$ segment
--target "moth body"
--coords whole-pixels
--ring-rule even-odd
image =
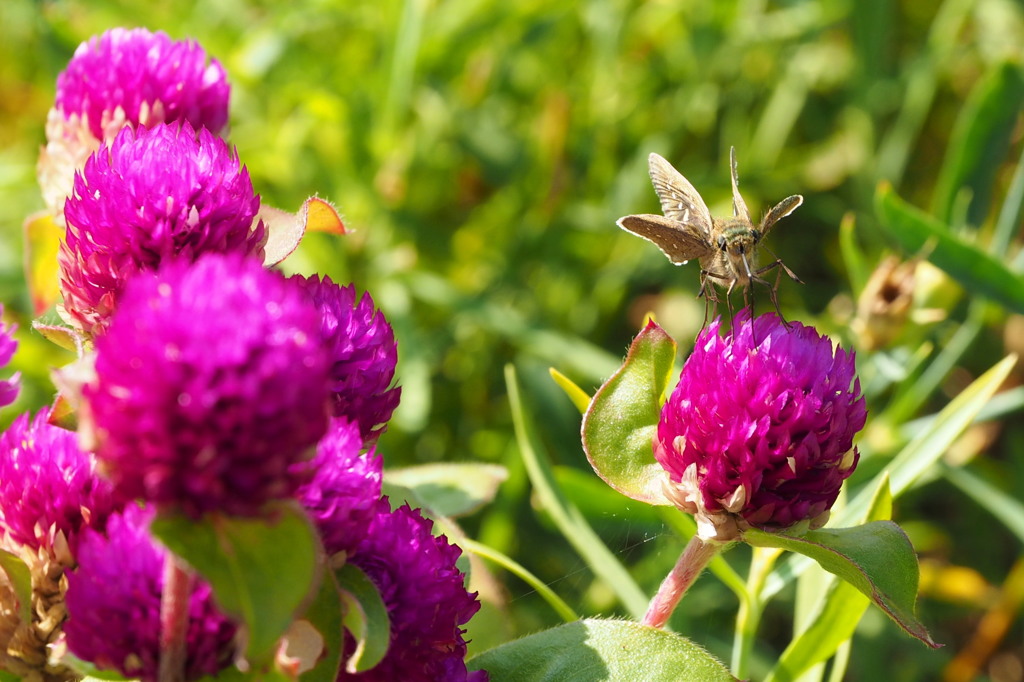
[[[733,216],[728,218],[713,218],[703,200],[692,184],[663,158],[653,152],[649,157],[650,176],[662,207],[663,215],[645,214],[625,216],[618,221],[619,227],[656,244],[674,264],[681,265],[696,258],[701,268],[699,296],[706,296],[709,302],[718,302],[715,285],[725,287],[727,297],[737,285],[743,289],[745,301],[749,304],[752,282],[768,283],[771,299],[778,310],[777,293],[778,277],[774,286],[760,276],[776,267],[798,282],[796,275],[777,258],[767,266],[758,267],[757,258],[760,242],[780,219],[792,213],[804,200],[800,195],[790,196],[769,210],[759,225],[755,226],[745,203],[739,192],[735,148],[730,149],[730,160],[733,201]]]

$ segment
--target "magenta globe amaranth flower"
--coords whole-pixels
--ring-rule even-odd
[[[205,253],[241,253],[262,257],[266,235],[262,221],[253,222],[261,205],[247,172],[226,144],[203,129],[197,136],[187,124],[123,130],[109,148],[105,147],[89,158],[82,173],[76,175],[74,192],[65,205],[67,234],[58,254],[64,319],[90,333],[100,333],[117,304],[126,281],[140,271],[156,269],[166,259],[194,260]]]
[[[432,522],[406,505],[392,511],[386,497],[378,501],[376,515],[368,533],[350,560],[365,572],[378,588],[388,610],[391,626],[391,641],[385,658],[371,670],[355,675],[346,675],[343,670],[339,679],[346,680],[429,682],[438,680],[484,682],[488,675],[481,671],[470,673],[465,667],[466,644],[462,627],[480,607],[475,594],[466,592],[465,577],[455,565],[462,551],[443,536],[437,537],[431,534]]]
[[[332,412],[335,417],[345,417],[358,423],[364,440],[369,444],[376,441],[399,402],[401,388],[392,386],[397,362],[397,347],[393,331],[383,314],[376,310],[370,294],[365,292],[357,301],[354,285],[340,287],[329,278],[294,276],[293,280],[305,289],[322,313],[322,332],[332,364]]]
[[[106,670],[116,670],[128,677],[153,682],[158,678],[161,628],[160,620],[166,551],[151,539],[148,529],[155,512],[129,504],[122,513],[110,517],[105,534],[90,530],[84,534],[80,545],[77,570],[68,573],[66,600],[68,619],[64,626],[68,650],[77,657]],[[236,626],[215,608],[210,586],[198,578],[189,599],[189,614],[186,638],[185,680],[193,680],[215,673],[232,663]]]
[[[851,474],[859,458],[852,439],[865,423],[866,408],[855,373],[854,353],[834,348],[830,340],[796,321],[788,326],[773,314],[753,319],[741,312],[728,335],[719,337],[719,319],[698,335],[694,350],[684,365],[677,387],[662,409],[653,455],[668,473],[667,495],[683,510],[696,515],[701,538],[729,541],[748,526],[779,531],[806,521],[812,529],[825,523],[844,479]]]
[[[179,507],[193,517],[216,510],[238,515],[256,515],[267,501],[291,497],[309,473],[292,466],[310,457],[328,425],[329,393],[328,357],[321,342],[319,314],[300,290],[277,272],[265,270],[258,259],[209,254],[196,262],[176,261],[153,273],[138,274],[129,284],[107,332],[96,341],[95,380],[84,387],[83,423],[94,436],[97,458],[121,495]]]
[[[4,368],[11,360],[17,347],[17,341],[13,338],[14,327],[9,327],[0,320],[0,369]],[[11,404],[16,399],[19,388],[19,374],[15,373],[10,379],[0,379],[0,407]],[[2,316],[4,309],[0,303],[0,316]]]
[[[12,552],[25,547],[33,552],[44,551],[66,565],[70,564],[81,532],[88,527],[103,528],[107,517],[115,508],[110,483],[97,475],[93,459],[79,448],[75,433],[48,423],[49,410],[43,409],[31,420],[27,414],[20,415],[0,437],[0,535],[6,548]]]
[[[205,128],[218,135],[227,123],[230,90],[224,69],[217,60],[208,58],[202,47],[194,41],[174,41],[163,32],[153,33],[143,28],[132,29],[114,28],[81,44],[63,72],[57,78],[55,104],[49,113],[46,127],[47,145],[40,156],[38,174],[44,196],[53,213],[59,215],[64,198],[71,192],[73,174],[101,144],[110,142],[124,126],[149,127],[162,123],[186,121],[195,129]]]
[[[357,424],[344,419],[333,419],[327,433],[318,443],[316,456],[311,460],[294,466],[311,470],[311,480],[301,486],[297,494],[299,500],[317,525],[326,551],[330,556],[339,552],[350,553],[363,539],[378,510],[378,502],[381,496],[382,460],[372,449],[362,454],[363,441]]]

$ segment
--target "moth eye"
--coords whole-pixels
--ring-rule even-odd
[[[754,241],[756,241],[760,239],[761,235],[760,231],[756,229],[752,229],[751,231],[751,235]]]
[[[719,236],[717,243],[719,248],[724,251],[726,248],[726,238],[723,236]]]

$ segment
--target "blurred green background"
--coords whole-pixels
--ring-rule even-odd
[[[682,547],[660,517],[595,484],[579,443],[579,414],[546,374],[552,365],[590,392],[614,371],[646,312],[653,311],[686,352],[703,320],[696,265],[673,267],[655,247],[616,228],[619,216],[658,210],[645,165],[649,152],[662,153],[695,185],[717,216],[729,212],[728,149],[736,146],[743,195],[755,215],[789,194],[802,193],[806,203],[774,230],[767,242],[806,283],[782,282],[779,293],[786,317],[815,324],[857,351],[872,417],[861,441],[865,472],[876,472],[913,433],[913,419],[933,413],[1010,350],[1024,349],[1023,308],[1003,270],[949,267],[945,246],[904,237],[875,211],[876,185],[885,179],[905,201],[929,211],[958,244],[993,257],[1019,278],[1021,121],[1024,8],[1012,0],[667,1],[503,2],[489,0],[338,2],[55,2],[4,0],[0,8],[0,301],[20,327],[17,366],[26,376],[25,396],[2,419],[49,402],[49,368],[71,359],[34,335],[21,267],[21,222],[42,205],[33,173],[56,78],[80,42],[112,26],[142,26],[197,40],[226,67],[232,87],[230,138],[266,203],[293,211],[312,193],[335,202],[353,233],[343,238],[310,234],[285,269],[321,273],[368,290],[396,328],[403,402],[379,448],[388,466],[467,460],[504,464],[511,471],[495,502],[463,522],[469,534],[516,557],[583,613],[625,613],[535,506],[513,436],[502,367],[514,362],[547,452],[573,484],[568,493],[648,593],[653,593]],[[1024,465],[1023,397],[1015,388],[945,456],[944,470],[968,471],[974,493],[941,474],[898,500],[896,520],[906,527],[925,564],[921,615],[945,649],[933,652],[903,635],[874,609],[862,621],[846,680],[1024,679],[1024,627],[1021,623]],[[930,257],[960,282],[926,265],[918,269],[909,324],[891,338],[871,339],[853,321],[865,280],[886,252]],[[736,601],[723,586],[707,575],[684,603],[672,626],[728,661]],[[558,621],[525,585],[500,573],[506,618],[486,613],[470,633],[479,649]],[[766,614],[753,673],[757,680],[790,638],[789,591]],[[999,492],[1018,506],[1000,513],[984,500]],[[727,556],[741,570],[749,552],[742,547]],[[981,625],[1001,613],[1004,626],[993,633]]]

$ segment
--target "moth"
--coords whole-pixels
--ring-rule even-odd
[[[616,222],[620,227],[653,243],[675,264],[681,265],[695,259],[699,261],[701,272],[699,296],[705,296],[709,306],[719,302],[714,284],[726,287],[726,301],[737,286],[743,287],[745,305],[751,305],[752,282],[759,282],[768,285],[772,301],[781,318],[777,298],[777,290],[782,270],[795,281],[801,281],[777,256],[769,265],[758,267],[757,256],[761,242],[778,221],[792,213],[804,200],[800,195],[789,196],[770,209],[759,225],[755,226],[745,203],[739,192],[735,148],[730,148],[730,160],[734,215],[730,218],[713,218],[703,200],[691,183],[660,155],[652,152],[649,157],[649,173],[664,215],[642,214],[625,216]],[[761,276],[777,267],[778,272],[774,286]]]

